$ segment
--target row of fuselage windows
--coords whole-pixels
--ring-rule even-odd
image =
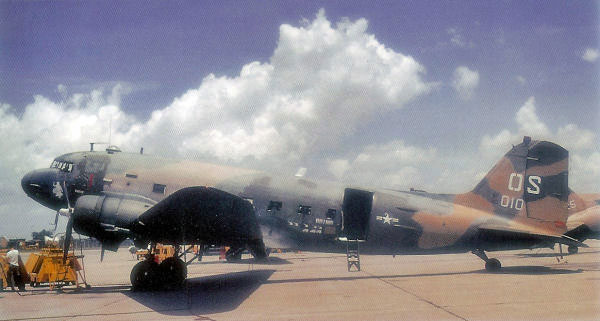
[[[281,211],[283,204],[281,201],[270,201],[267,207],[267,213],[271,214],[275,214],[277,212]],[[311,215],[311,206],[302,205],[298,205],[297,214],[305,216]],[[156,182],[153,186],[153,193],[165,194],[166,189],[166,185],[162,184],[156,184]],[[336,216],[337,210],[333,209],[328,209],[326,215],[326,219],[334,220]],[[247,199],[251,203],[253,203],[253,200]],[[133,178],[131,174],[128,174],[130,178]],[[134,176],[137,178],[137,175]]]
[[[281,211],[283,203],[280,201],[270,201],[268,206],[267,207],[267,212],[272,215],[273,214],[277,212]],[[298,205],[297,214],[304,216],[311,215],[311,206],[302,205]],[[328,209],[326,215],[326,219],[331,219],[331,220],[335,219],[335,218],[337,211],[334,209]]]
[[[57,168],[62,171],[65,172],[72,172],[74,166],[73,163],[66,162],[54,160],[51,165],[50,168]]]

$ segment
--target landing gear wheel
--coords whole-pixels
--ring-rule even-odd
[[[184,262],[180,259],[173,257],[169,257],[162,262],[159,266],[159,270],[160,276],[159,281],[162,286],[167,289],[177,289],[182,287],[184,283],[187,276],[187,267]]]
[[[241,259],[244,248],[237,248],[231,247],[225,254],[226,261],[229,262],[239,262]]]
[[[132,290],[136,291],[139,290],[145,290],[152,289],[155,285],[155,280],[158,273],[158,264],[151,260],[146,260],[136,264],[132,270],[130,275],[130,279],[132,286]]]
[[[495,258],[493,258],[486,261],[485,265],[485,269],[490,272],[494,272],[500,270],[501,266],[501,262],[497,259]]]
[[[569,246],[568,247],[568,253],[571,254],[577,254],[578,252],[578,247],[576,246],[571,245]]]

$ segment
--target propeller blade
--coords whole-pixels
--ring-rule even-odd
[[[57,227],[57,225],[59,217],[59,211],[57,211],[55,216],[54,225],[53,223],[54,227],[52,231],[53,234],[56,231]]]
[[[100,262],[102,262],[104,257],[105,252],[105,248],[106,247],[102,246],[101,253]]]
[[[67,225],[65,235],[63,250],[63,262],[66,262],[67,257],[72,237],[73,217],[74,216],[70,216]]]

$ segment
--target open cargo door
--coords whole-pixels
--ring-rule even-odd
[[[372,209],[373,201],[373,192],[362,190],[347,188],[345,188],[342,210],[342,236],[346,237],[349,240],[367,240],[369,220]]]

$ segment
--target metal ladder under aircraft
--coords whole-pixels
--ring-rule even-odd
[[[347,256],[348,272],[352,272],[352,267],[356,267],[356,271],[360,271],[361,270],[360,265],[360,245],[359,240],[348,240],[346,241],[347,249]]]

